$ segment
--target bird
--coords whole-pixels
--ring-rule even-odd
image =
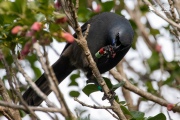
[[[90,26],[88,34],[86,38],[88,47],[94,60],[96,63],[97,67],[101,74],[106,72],[107,71],[108,71],[117,65],[122,59],[129,50],[130,49],[133,42],[134,32],[132,27],[129,21],[123,16],[110,12],[104,12],[94,16],[89,20],[81,26],[82,33],[85,34],[88,24],[90,24]],[[52,68],[59,83],[60,84],[73,70],[80,69],[85,72],[87,78],[91,79],[93,75],[91,70],[89,67],[89,63],[82,48],[80,47],[76,41],[75,41],[71,43],[67,43],[62,52],[59,58],[52,66]],[[28,105],[33,106],[39,106],[43,101],[43,99],[37,95],[35,91],[30,87],[24,92],[23,97],[24,101],[25,100]],[[45,74],[42,74],[39,79],[36,80],[35,83],[40,89],[44,94],[48,95],[52,92],[49,85],[48,81],[45,76]],[[74,35],[74,38],[77,38],[76,32]]]

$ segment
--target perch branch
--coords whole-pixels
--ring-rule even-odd
[[[161,105],[162,106],[163,106],[167,107],[170,103],[165,100],[155,96],[149,93],[144,91],[137,87],[131,84],[127,79],[122,77],[118,72],[113,69],[111,70],[110,71],[110,72],[116,80],[120,81],[118,82],[124,81],[125,83],[123,87],[139,95],[140,95],[140,96],[152,101]],[[176,112],[180,112],[180,106],[174,106],[172,109],[172,111]]]

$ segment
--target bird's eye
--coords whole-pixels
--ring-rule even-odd
[[[121,44],[119,36],[119,32],[116,36],[116,46],[120,46]]]

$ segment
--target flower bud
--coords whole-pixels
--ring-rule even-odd
[[[40,22],[34,22],[32,26],[31,25],[31,30],[38,31],[40,31],[42,28],[42,23]]]
[[[74,41],[74,37],[69,33],[65,32],[61,32],[61,37],[67,41],[67,42],[72,43]]]
[[[15,26],[11,31],[12,34],[18,34],[18,31],[19,33],[22,29],[22,26]]]

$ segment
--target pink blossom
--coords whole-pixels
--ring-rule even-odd
[[[12,34],[16,34],[22,30],[22,26],[15,26],[11,31]]]
[[[167,110],[170,111],[173,109],[174,105],[175,104],[168,104],[167,106]]]
[[[67,42],[72,43],[74,40],[74,38],[71,34],[66,32],[62,32],[61,35],[62,39],[63,37]]]
[[[162,46],[158,44],[155,46],[155,50],[158,52],[161,52],[162,48]]]
[[[95,13],[99,13],[101,10],[101,5],[99,3],[96,8],[93,10]]]
[[[34,22],[32,26],[31,25],[31,30],[38,31],[40,31],[42,28],[42,23],[40,22]]]
[[[21,55],[24,56],[25,56],[29,53],[32,46],[32,42],[30,41],[26,43],[23,48],[21,52]]]

